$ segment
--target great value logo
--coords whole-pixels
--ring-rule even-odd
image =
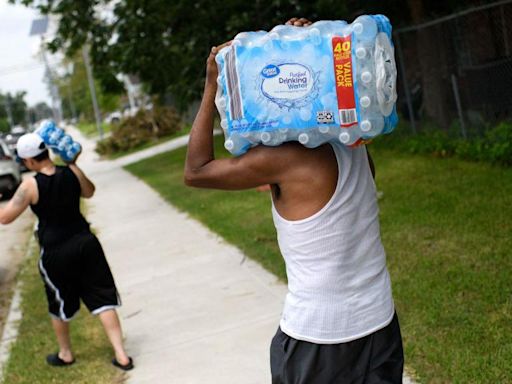
[[[268,78],[272,78],[280,74],[280,70],[278,66],[271,64],[268,65],[262,69],[261,73],[263,77]]]

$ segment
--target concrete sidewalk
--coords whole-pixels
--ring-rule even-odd
[[[94,144],[74,129],[72,135],[83,144],[85,150],[78,164],[91,176],[97,187],[96,195],[88,203],[88,216],[103,245],[123,300],[123,305],[120,311],[129,354],[134,358],[136,368],[128,374],[128,383],[139,384],[151,383],[204,384],[270,384],[269,349],[270,341],[277,328],[286,290],[285,285],[253,261],[244,258],[242,253],[194,220],[176,210],[145,184],[121,168],[122,166],[186,144],[186,139],[181,138],[114,161],[100,161],[94,150]]]
[[[120,311],[128,350],[134,359],[136,368],[128,374],[128,383],[173,383],[186,384],[190,383],[255,384],[270,383],[269,362],[269,343],[277,328],[286,286],[249,259],[242,263],[243,255],[197,222],[177,211],[146,185],[120,167],[128,162],[126,158],[110,162],[100,161],[93,151],[94,144],[75,131],[71,134],[84,145],[84,152],[78,164],[91,176],[97,187],[96,195],[88,203],[88,218],[97,232],[113,271],[123,302]],[[135,155],[130,155],[130,162],[158,153],[162,148],[154,148]]]

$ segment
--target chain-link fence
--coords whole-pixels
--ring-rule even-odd
[[[482,133],[484,128],[496,122],[512,117],[512,0],[507,0],[470,9],[419,25],[395,30],[394,36],[396,57],[400,73],[398,88],[400,94],[398,107],[403,117],[411,122],[411,127],[414,132],[422,128],[420,122],[431,121],[444,130],[455,123],[460,129],[461,136]]]

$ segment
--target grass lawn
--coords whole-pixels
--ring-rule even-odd
[[[39,255],[37,248],[33,242],[31,256],[25,262],[19,276],[23,284],[22,289],[22,304],[23,318],[20,323],[18,336],[12,348],[9,360],[5,367],[3,383],[8,384],[70,384],[112,384],[123,382],[123,373],[110,364],[113,354],[109,343],[98,318],[91,316],[83,305],[78,316],[71,323],[71,337],[77,362],[72,366],[61,368],[49,367],[45,360],[47,354],[57,352],[58,348],[48,314],[43,284],[39,275],[37,266]]]
[[[512,170],[458,160],[409,155],[387,150],[378,142],[370,147],[377,167],[377,184],[384,197],[380,200],[382,237],[387,252],[396,305],[400,318],[406,353],[406,365],[414,370],[421,383],[512,383],[512,258],[509,253],[512,248]],[[190,189],[182,183],[185,148],[131,165],[126,168],[158,190],[165,199],[204,223],[281,278],[285,279],[284,266],[277,245],[270,210],[270,195],[256,191],[230,192]],[[227,156],[218,137],[216,153]]]

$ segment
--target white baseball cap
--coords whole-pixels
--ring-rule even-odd
[[[36,157],[47,149],[45,144],[42,138],[37,134],[33,133],[29,133],[20,137],[17,142],[16,147],[17,156],[23,159],[32,158]]]

